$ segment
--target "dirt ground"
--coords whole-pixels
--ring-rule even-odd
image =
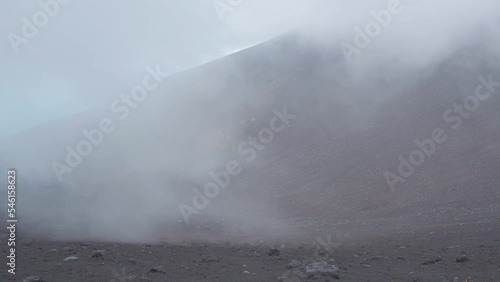
[[[3,270],[0,281],[22,281],[30,276],[38,276],[41,280],[30,281],[59,281],[63,282],[82,281],[275,281],[305,281],[466,281],[468,276],[473,282],[500,281],[500,220],[412,228],[368,230],[340,230],[329,232],[304,234],[293,239],[271,242],[249,239],[247,243],[196,243],[120,244],[108,242],[59,242],[18,238],[16,275],[12,275]],[[306,273],[305,265],[321,261],[338,267],[337,278],[331,275]],[[297,260],[301,266],[294,268],[286,267],[292,260]],[[5,236],[1,242],[4,259],[7,254]],[[70,256],[76,256],[79,260],[63,261]],[[94,252],[103,249],[104,253]]]

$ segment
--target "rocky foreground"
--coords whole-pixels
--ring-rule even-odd
[[[467,281],[500,281],[500,221],[454,224],[445,228],[433,226],[390,230],[386,229],[366,231],[346,231],[328,234],[308,234],[293,242],[268,242],[256,239],[244,244],[224,243],[195,243],[123,244],[95,242],[58,242],[23,239],[18,239],[16,275],[9,275],[4,270],[0,276],[0,281],[119,281],[309,281]],[[352,238],[350,242],[338,242],[336,238]],[[6,256],[7,249],[2,247],[2,256]],[[6,245],[2,237],[2,246]]]

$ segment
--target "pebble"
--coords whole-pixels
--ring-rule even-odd
[[[469,258],[465,255],[461,255],[463,256],[460,256],[456,258],[456,262],[462,263],[463,262],[469,261]]]
[[[162,268],[161,266],[155,266],[157,267],[153,267],[148,270],[147,273],[159,273],[166,274],[166,273]]]
[[[287,270],[288,269],[299,268],[303,267],[303,264],[300,262],[296,260],[292,260],[291,262],[286,265]]]
[[[281,254],[281,252],[277,249],[269,249],[267,252],[268,255],[271,256],[280,256]]]
[[[65,262],[70,261],[75,261],[79,259],[78,257],[74,256],[68,256],[70,257],[66,257],[64,260]]]
[[[92,258],[96,258],[103,257],[106,253],[106,251],[104,250],[94,250],[91,255]]]
[[[206,255],[202,257],[202,261],[205,262],[219,262],[219,259],[213,255],[211,253],[210,255]]]
[[[315,262],[310,264],[306,266],[305,270],[307,271],[305,272],[314,276],[329,276],[334,278],[335,279],[339,279],[339,275],[338,274],[339,268],[334,265],[330,264],[326,263],[328,262],[320,261],[322,262]]]
[[[24,282],[44,282],[44,281],[41,277],[37,276],[30,276],[26,277],[23,281]]]

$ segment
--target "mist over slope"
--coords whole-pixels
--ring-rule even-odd
[[[159,79],[159,86],[125,115],[110,103],[92,111],[46,124],[1,141],[0,169],[17,168],[19,173],[19,204],[20,230],[26,234],[61,239],[90,239],[136,241],[170,238],[185,228],[203,229],[206,222],[211,230],[234,230],[248,234],[284,231],[287,226],[322,226],[347,221],[411,218],[408,224],[420,216],[425,219],[465,217],[473,210],[488,216],[499,212],[500,122],[500,87],[478,105],[477,109],[464,115],[452,111],[446,121],[442,116],[476,92],[480,77],[500,81],[498,23],[489,29],[479,26],[453,37],[439,32],[427,37],[428,42],[416,48],[408,42],[419,34],[399,33],[398,28],[411,28],[411,24],[391,29],[375,40],[349,63],[339,47],[340,42],[352,41],[352,30],[341,31],[308,27],[301,28],[259,45],[190,70]],[[198,191],[213,180],[209,173],[223,171],[232,160],[241,166],[241,173],[231,177],[229,185],[208,201],[208,206],[190,215],[188,225],[179,208],[180,203],[192,207]],[[103,140],[59,181],[53,166],[55,161],[66,166],[67,146],[76,150],[77,144],[87,138],[82,132],[97,129],[105,118],[112,120],[113,132],[103,135]],[[389,171],[397,175],[401,156],[408,162],[412,152],[420,147],[414,142],[432,138],[435,129],[442,129],[447,138],[433,150],[415,170],[394,185],[389,185],[385,174]],[[278,131],[268,143],[252,147],[248,138],[256,135],[286,112],[294,116]],[[140,78],[130,84],[130,88],[141,83]]]

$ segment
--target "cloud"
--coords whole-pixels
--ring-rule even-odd
[[[268,102],[279,92],[288,97],[333,86],[350,90],[333,97],[346,109],[353,110],[351,125],[365,129],[380,103],[432,72],[453,53],[467,46],[484,45],[490,52],[498,54],[499,1],[458,2],[454,1],[400,1],[405,9],[348,64],[338,46],[342,41],[354,43],[355,27],[363,28],[373,17],[372,11],[387,9],[388,1],[283,1],[249,0],[234,8],[225,21],[220,20],[211,1],[132,1],[90,2],[72,1],[16,55],[5,39],[1,45],[0,61],[4,62],[0,80],[0,109],[9,109],[12,123],[0,123],[0,132],[15,132],[52,119],[84,111],[80,115],[51,123],[40,129],[25,132],[3,147],[0,167],[17,165],[30,187],[32,203],[24,208],[33,234],[51,234],[64,238],[86,237],[103,239],[138,240],[155,238],[157,229],[178,228],[178,203],[192,201],[192,189],[207,183],[209,172],[225,164],[229,156],[214,149],[221,141],[218,135],[221,129],[235,128],[234,138],[248,135],[239,125],[257,116],[265,120],[272,109]],[[246,198],[233,191],[215,200],[205,212],[205,218],[221,224],[229,223],[254,231],[274,224],[262,225],[261,219],[274,216],[282,220],[280,212],[250,197]],[[76,144],[82,137],[82,130],[95,128],[109,113],[117,127],[62,186],[54,185],[50,180],[55,177],[49,163],[65,157],[65,146]],[[160,65],[165,72],[174,73],[135,110],[125,122],[119,122],[109,109],[110,103],[142,81],[145,67]],[[10,2],[0,14],[5,23],[0,28],[0,33],[21,32],[22,18],[37,11],[36,3]],[[297,27],[296,32],[200,68],[191,68],[258,44]],[[265,180],[248,177],[235,182],[236,187],[264,187]],[[376,94],[362,105],[357,96],[375,89]],[[36,187],[50,188],[58,193],[55,199]],[[415,70],[424,70],[422,77],[414,77]],[[316,114],[329,110],[320,105]],[[266,164],[256,160],[255,167]]]

